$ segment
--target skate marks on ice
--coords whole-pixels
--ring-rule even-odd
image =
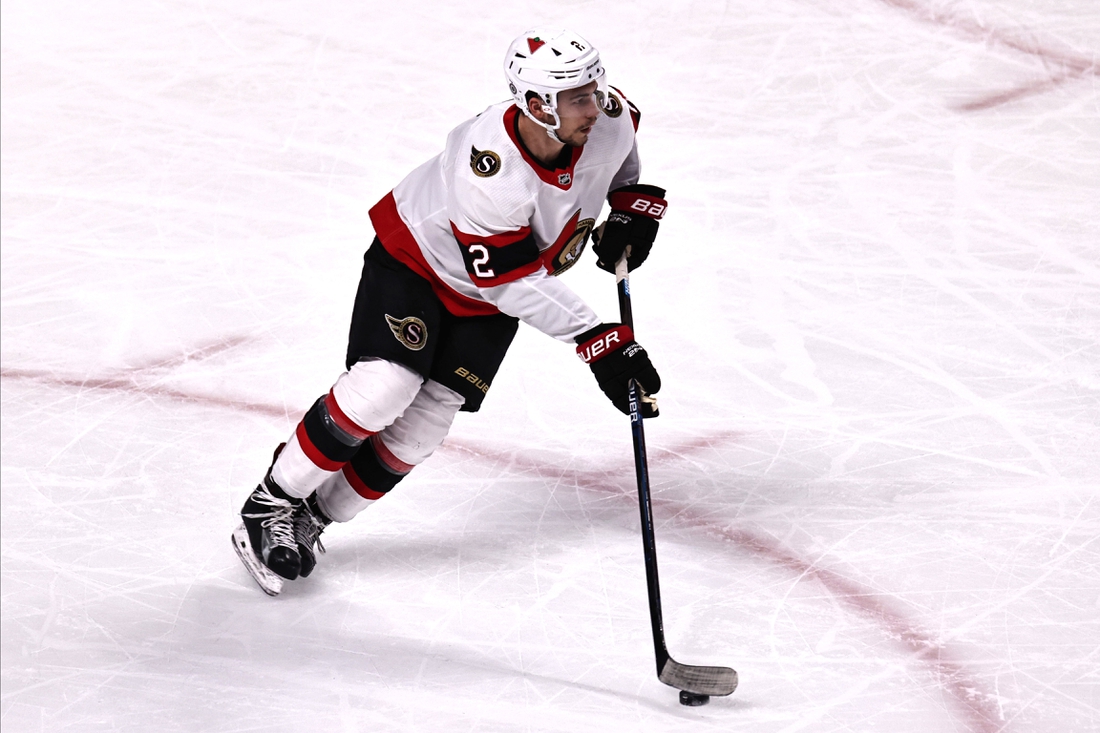
[[[1004,729],[998,709],[981,681],[972,676],[949,645],[913,621],[885,594],[866,587],[836,570],[817,566],[813,560],[801,557],[771,538],[748,530],[729,526],[721,515],[713,516],[692,506],[657,495],[652,500],[660,527],[666,524],[730,543],[739,555],[746,551],[801,578],[817,580],[837,601],[862,617],[870,620],[898,642],[905,664],[916,664],[929,671],[952,703],[960,723],[973,733],[990,733]],[[206,358],[243,345],[246,339],[232,338],[209,343],[179,357],[153,360],[141,366],[102,377],[79,378],[24,369],[3,371],[4,379],[24,379],[60,388],[134,393],[153,398],[253,414],[296,419],[305,410],[293,411],[281,406],[259,402],[203,395],[166,387],[158,383],[164,372],[192,360]],[[507,451],[491,450],[451,436],[439,453],[470,458],[499,470],[503,475],[535,472],[545,482],[572,486],[607,497],[628,512],[637,506],[632,469],[625,455],[622,464],[599,470],[583,470],[536,461],[523,450]],[[685,440],[669,448],[653,447],[649,461],[654,468],[691,460],[694,455],[737,442],[738,433],[717,432]],[[845,697],[825,703],[822,710],[846,702],[877,681],[871,677],[849,690]],[[453,661],[458,650],[440,650],[430,641],[428,653]],[[460,664],[479,666],[496,663],[476,655]],[[578,680],[554,679],[544,674],[546,680],[573,687],[588,684]],[[396,642],[388,636],[366,646],[381,649]],[[666,608],[666,624],[675,623],[676,608]],[[308,603],[311,594],[307,589],[303,597],[290,599],[292,604]],[[738,659],[708,660],[738,667]],[[425,651],[408,648],[404,652],[410,659]],[[235,559],[226,552],[235,572],[240,571]],[[884,677],[896,673],[891,667],[880,674]],[[739,707],[743,703],[733,699],[724,703]],[[251,579],[240,585],[254,591]],[[639,606],[640,624],[647,610]],[[590,692],[617,694],[602,688]],[[278,610],[274,608],[264,612],[264,618]],[[414,646],[427,641],[406,640]],[[493,668],[496,673],[516,671]],[[220,648],[218,657],[228,652]],[[642,553],[638,547],[639,568]]]
[[[1041,63],[1041,76],[1011,88],[952,105],[955,110],[966,112],[983,111],[1027,97],[1041,94],[1073,81],[1089,76],[1100,76],[1100,68],[1095,51],[1091,58],[1068,48],[1059,49],[1051,42],[1042,40],[1034,33],[1023,28],[1011,30],[991,24],[973,15],[967,16],[933,0],[878,0],[886,5],[906,13],[917,20],[944,28],[968,40],[1005,48],[1036,60]]]
[[[802,579],[816,580],[849,610],[873,622],[899,643],[906,661],[922,666],[929,671],[952,702],[964,729],[973,733],[993,733],[1004,730],[1005,722],[995,696],[985,689],[985,685],[970,673],[958,652],[948,646],[948,641],[924,629],[901,609],[895,600],[833,569],[818,566],[813,560],[798,556],[775,539],[746,529],[736,528],[689,505],[655,495],[651,498],[658,526],[668,520],[673,525],[698,531],[707,536],[730,542],[740,551],[747,551],[766,562],[778,565]],[[624,484],[624,477],[633,478],[632,467],[626,464],[599,471],[586,471],[563,467],[550,467],[526,458],[524,451],[495,452],[451,437],[442,450],[460,451],[496,466],[507,466],[518,471],[535,471],[547,479],[613,497],[621,504],[637,504],[634,484]],[[672,447],[651,450],[650,462],[653,467],[690,459],[692,455],[736,441],[739,434],[725,431],[690,439]],[[879,680],[868,679],[851,689],[853,695]],[[675,621],[676,607],[665,608],[666,625]],[[736,659],[719,661],[739,667]],[[893,674],[893,670],[885,670],[883,677]],[[662,540],[658,536],[658,557]]]

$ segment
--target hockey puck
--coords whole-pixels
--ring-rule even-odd
[[[679,700],[682,705],[695,707],[705,705],[709,702],[711,696],[704,694],[697,694],[684,691],[679,692]]]

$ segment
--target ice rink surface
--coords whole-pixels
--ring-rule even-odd
[[[1100,6],[1090,0],[786,0],[754,2],[238,3],[4,0],[2,18],[2,710],[3,731],[446,731],[1064,733],[1100,731]],[[272,600],[260,592],[229,548],[236,511],[302,413],[339,375],[362,253],[372,236],[367,210],[413,167],[439,151],[451,127],[507,96],[499,66],[509,39],[537,23],[575,28],[600,48],[611,79],[642,109],[643,180],[669,189],[670,210],[649,263],[633,277],[637,332],[663,374],[662,417],[647,423],[667,637],[680,662],[737,667],[741,688],[703,708],[684,708],[654,674],[628,424],[604,399],[571,348],[524,327],[479,415],[461,415],[445,447],[389,496],[351,523],[329,529],[319,570]],[[588,256],[565,277],[608,320],[617,316],[612,281]]]

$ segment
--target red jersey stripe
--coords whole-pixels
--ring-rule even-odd
[[[451,228],[457,240],[462,244],[468,246],[475,243],[480,243],[495,247],[504,247],[522,241],[531,235],[531,227],[525,226],[517,230],[488,236],[468,234],[460,230],[452,221]]]
[[[480,288],[496,286],[522,278],[538,270],[542,262],[540,252],[529,227],[524,227],[517,233],[525,235],[515,240],[516,232],[509,232],[484,238],[460,232],[452,221],[451,228],[457,240],[461,243],[463,259],[471,281]],[[482,239],[495,241],[486,242]]]
[[[377,236],[386,250],[396,259],[429,282],[433,291],[450,313],[459,317],[493,315],[500,313],[496,307],[488,303],[475,300],[459,293],[439,279],[423,255],[417,242],[399,215],[392,191],[370,209],[369,214]]]

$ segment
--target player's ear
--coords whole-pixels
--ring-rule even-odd
[[[533,116],[548,123],[552,122],[552,117],[541,100],[536,95],[531,95],[527,100],[528,109]]]

